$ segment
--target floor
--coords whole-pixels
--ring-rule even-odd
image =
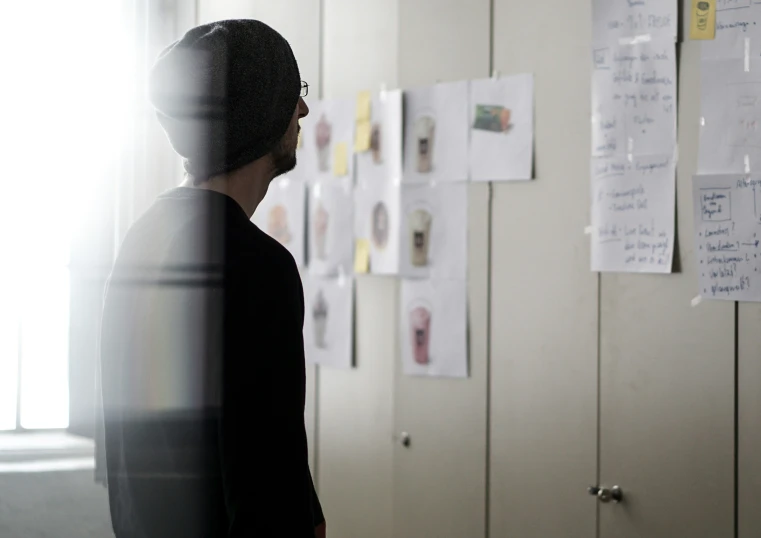
[[[94,481],[94,447],[90,440],[62,433],[0,433],[0,538],[113,538],[110,522],[106,489]]]

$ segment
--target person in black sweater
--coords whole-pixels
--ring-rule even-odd
[[[289,252],[250,221],[271,180],[295,167],[299,119],[308,114],[298,67],[289,45],[277,32],[257,20],[231,20],[195,27],[161,53],[150,75],[150,98],[173,147],[185,159],[186,183],[161,195],[128,231],[115,262],[106,290],[101,335],[100,367],[104,417],[107,481],[113,528],[117,538],[325,537],[325,521],[310,476],[304,419],[305,371],[303,343],[304,297],[298,269]]]

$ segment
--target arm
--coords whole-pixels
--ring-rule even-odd
[[[304,370],[301,333],[299,323],[294,328],[289,316],[287,283],[263,279],[253,267],[233,267],[228,272],[225,291],[223,403],[220,438],[222,463],[230,537],[263,537],[286,536],[296,538],[314,536],[311,506],[313,492],[308,473],[306,436],[304,426]]]

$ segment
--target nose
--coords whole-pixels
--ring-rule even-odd
[[[309,114],[309,108],[303,98],[299,98],[299,118],[303,118]]]

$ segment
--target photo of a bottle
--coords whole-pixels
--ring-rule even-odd
[[[372,237],[373,243],[378,250],[382,250],[387,246],[389,231],[389,218],[386,206],[381,200],[374,207],[372,213]]]
[[[428,255],[429,251],[432,222],[432,217],[430,213],[424,209],[416,209],[409,215],[410,253],[410,259],[413,266],[421,267],[428,265]]]
[[[431,314],[430,310],[423,306],[415,306],[410,313],[410,335],[413,357],[416,363],[424,365],[430,363],[429,348],[430,336]]]
[[[327,249],[326,247],[329,223],[329,214],[322,204],[318,202],[318,205],[315,211],[313,226],[314,238],[315,254],[318,259],[323,260],[327,259]]]
[[[268,217],[267,233],[281,243],[281,244],[286,245],[291,242],[291,236],[288,225],[287,210],[283,205],[278,204],[271,208]]]
[[[318,168],[320,172],[328,172],[330,169],[330,148],[332,129],[331,125],[323,114],[320,118],[315,127],[316,143],[318,158]]]
[[[328,305],[324,297],[322,290],[320,290],[317,296],[312,309],[314,337],[314,343],[317,348],[324,349],[326,348],[326,337],[328,313]]]
[[[377,123],[372,125],[371,132],[370,143],[370,147],[372,154],[374,164],[382,164],[381,141],[381,126]]]
[[[435,126],[435,121],[433,117],[425,115],[418,118],[415,125],[416,141],[417,171],[420,173],[430,173],[433,167],[433,157]]]

